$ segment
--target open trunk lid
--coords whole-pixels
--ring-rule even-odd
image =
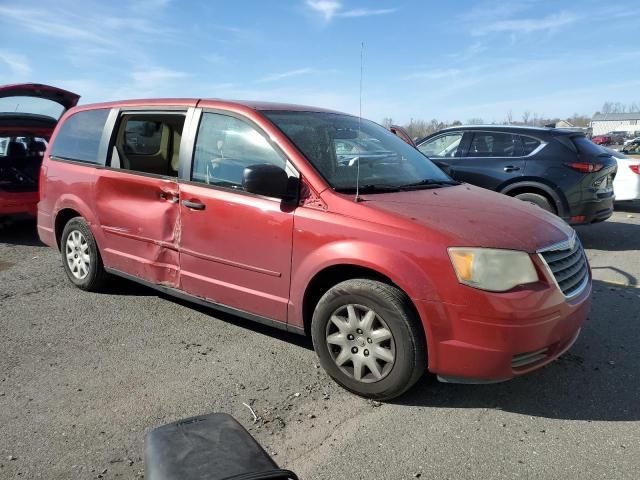
[[[0,98],[19,97],[27,97],[38,98],[55,102],[63,107],[63,112],[73,107],[78,103],[80,96],[74,93],[55,87],[42,84],[29,83],[23,84],[16,84],[0,86]]]

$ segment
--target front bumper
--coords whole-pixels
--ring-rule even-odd
[[[426,323],[429,354],[429,370],[445,381],[463,383],[489,383],[507,380],[527,373],[547,365],[568,350],[575,341],[590,310],[592,285],[591,280],[580,294],[569,300],[553,285],[542,285],[533,289],[497,294],[470,289],[469,301],[465,306],[436,302],[420,302],[418,309],[423,317],[429,319]]]

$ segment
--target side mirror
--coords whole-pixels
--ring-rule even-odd
[[[284,199],[290,196],[288,189],[289,180],[287,174],[284,169],[271,164],[259,164],[246,167],[243,173],[243,187],[248,192],[260,195]]]

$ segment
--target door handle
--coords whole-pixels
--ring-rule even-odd
[[[506,172],[509,172],[516,171],[520,170],[520,167],[509,165],[511,166],[506,166],[502,169]]]
[[[204,210],[205,208],[205,204],[196,201],[182,200],[181,204],[188,208],[195,210]]]

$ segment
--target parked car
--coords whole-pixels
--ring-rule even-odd
[[[591,141],[597,145],[609,145],[613,143],[613,142],[612,138],[608,135],[596,135],[591,138]]]
[[[51,86],[36,84],[0,85],[0,99],[4,99],[5,106],[0,105],[0,217],[17,215],[36,216],[38,197],[38,182],[43,155],[52,132],[56,125],[58,116],[67,109],[75,106],[79,98],[76,94]],[[6,101],[27,103],[33,98],[60,105],[59,114],[55,118],[49,115],[20,111],[13,107],[9,110]],[[42,105],[33,105],[31,109],[36,110]]]
[[[543,209],[556,214],[571,224],[588,224],[603,221],[612,216],[614,195],[612,184],[616,171],[616,162],[581,133],[559,129],[509,126],[473,126],[448,127],[417,142],[417,148],[456,180],[493,190],[535,204]]]
[[[627,138],[628,136],[628,132],[624,131],[612,131],[605,135],[611,138],[611,143],[615,145],[622,145]]]
[[[640,159],[627,157],[624,153],[608,148],[602,147],[605,152],[615,158],[617,165],[617,173],[613,183],[616,201],[627,201],[640,199]]]
[[[311,107],[263,103],[161,99],[117,102],[77,107],[63,115],[45,156],[38,209],[38,231],[42,242],[60,250],[66,276],[82,290],[99,290],[108,274],[133,280],[178,297],[301,334],[310,334],[322,366],[338,383],[354,393],[384,400],[402,394],[429,369],[446,382],[487,382],[514,378],[553,361],[573,344],[588,313],[592,287],[588,262],[575,232],[565,222],[535,206],[453,180],[419,152],[379,125],[357,117]],[[352,141],[356,151],[336,153],[337,144]]]
[[[622,153],[629,156],[639,156],[640,154],[640,140],[634,140],[624,146],[620,151]]]
[[[636,137],[638,136],[624,140],[623,147],[635,142],[640,142],[640,137]]]

